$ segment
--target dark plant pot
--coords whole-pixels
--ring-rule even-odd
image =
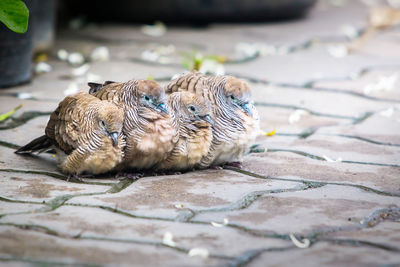
[[[211,0],[145,0],[147,1],[117,0],[112,1],[106,0],[102,0],[96,1],[96,8],[93,8],[93,1],[69,0],[63,3],[70,7],[70,11],[72,16],[85,15],[90,19],[102,21],[121,21],[144,22],[152,22],[156,20],[160,20],[170,22],[199,22],[230,21],[259,21],[289,19],[303,16],[315,4],[316,0]]]
[[[0,23],[0,88],[9,87],[28,82],[31,76],[30,69],[31,64],[32,40],[32,30],[29,26],[27,33],[21,34],[15,33],[8,29],[4,24]]]
[[[17,34],[8,29],[4,24],[0,23],[0,88],[4,88],[19,85],[30,81],[31,75],[32,51],[37,52],[41,52],[49,49],[53,43],[54,35],[55,0],[24,0],[30,12],[27,32],[23,34]]]
[[[52,47],[54,40],[55,16],[56,4],[56,0],[33,0],[37,2],[35,8],[34,13],[32,17],[33,33],[33,52],[34,54],[42,52],[47,51]]]

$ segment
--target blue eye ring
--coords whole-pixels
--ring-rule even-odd
[[[151,103],[153,103],[153,101],[151,97],[147,95],[144,95],[143,97],[145,101],[147,101]]]

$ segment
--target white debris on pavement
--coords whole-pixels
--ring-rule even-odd
[[[105,46],[101,46],[97,47],[91,52],[90,59],[93,61],[108,61],[110,57],[110,53],[108,48]]]
[[[294,234],[291,233],[289,236],[291,240],[296,247],[303,248],[308,248],[310,245],[310,240],[308,239],[304,239],[301,241],[297,239],[294,235]]]
[[[167,28],[165,24],[159,21],[158,21],[153,25],[143,25],[141,28],[142,33],[143,33],[149,36],[155,37],[159,37],[163,35],[167,32]]]
[[[73,65],[79,65],[83,64],[85,60],[84,56],[81,53],[75,52],[68,54],[68,62]]]
[[[288,119],[288,121],[290,124],[294,124],[294,123],[299,121],[300,120],[302,116],[310,114],[309,113],[309,112],[305,110],[301,109],[298,109],[296,110],[292,113],[290,115]]]
[[[61,49],[57,51],[57,58],[62,61],[67,61],[68,59],[69,54],[65,49]]]
[[[39,74],[44,73],[46,73],[52,71],[52,66],[45,62],[41,62],[37,63],[34,69],[35,73]]]
[[[164,244],[168,246],[175,247],[176,245],[176,244],[173,240],[173,236],[171,232],[165,232],[163,238],[163,244]]]
[[[192,248],[188,253],[188,254],[190,257],[194,257],[197,256],[205,259],[209,257],[209,251],[205,248]]]
[[[330,55],[336,58],[342,58],[347,56],[348,54],[348,48],[344,45],[331,45],[327,47],[327,50]]]
[[[380,76],[377,82],[375,83],[368,84],[364,87],[363,91],[365,94],[369,94],[376,91],[389,91],[393,89],[398,79],[398,73],[394,73],[393,75],[387,76]]]
[[[325,155],[321,156],[326,160],[324,161],[331,162],[342,162],[342,158],[340,157],[336,159],[333,159]]]
[[[85,64],[77,68],[73,68],[71,72],[73,76],[81,76],[83,75],[89,70],[90,66],[89,64]]]
[[[65,96],[67,96],[78,92],[79,90],[78,84],[75,82],[71,82],[68,86],[68,88],[63,92]]]

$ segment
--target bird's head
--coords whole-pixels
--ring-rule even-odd
[[[137,91],[138,101],[140,106],[155,112],[162,114],[168,114],[167,103],[167,97],[165,94],[164,90],[160,84],[155,81],[147,80],[140,80],[137,85]]]
[[[175,99],[177,103],[173,104],[173,109],[176,114],[178,114],[179,119],[185,123],[198,128],[208,128],[213,124],[211,107],[208,101],[206,101],[204,97],[200,95],[191,93],[187,91],[182,91],[171,94],[170,99]],[[190,127],[194,129],[196,128]]]
[[[238,110],[250,117],[255,117],[253,103],[251,97],[251,89],[247,83],[237,78],[233,77],[228,77],[223,90],[226,102],[228,106],[234,109],[235,113]]]
[[[110,102],[105,100],[102,100],[100,106],[98,110],[97,122],[99,126],[100,133],[108,137],[112,140],[114,146],[118,146],[118,138],[120,135],[122,130],[124,114],[123,110]]]

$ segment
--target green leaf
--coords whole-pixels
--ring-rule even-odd
[[[10,111],[3,114],[0,114],[0,122],[1,122],[7,119],[11,116],[24,105],[21,104],[19,105]]]
[[[9,29],[17,33],[24,33],[27,31],[29,14],[28,8],[26,7],[25,3],[20,0],[0,0],[0,21],[4,23]]]

